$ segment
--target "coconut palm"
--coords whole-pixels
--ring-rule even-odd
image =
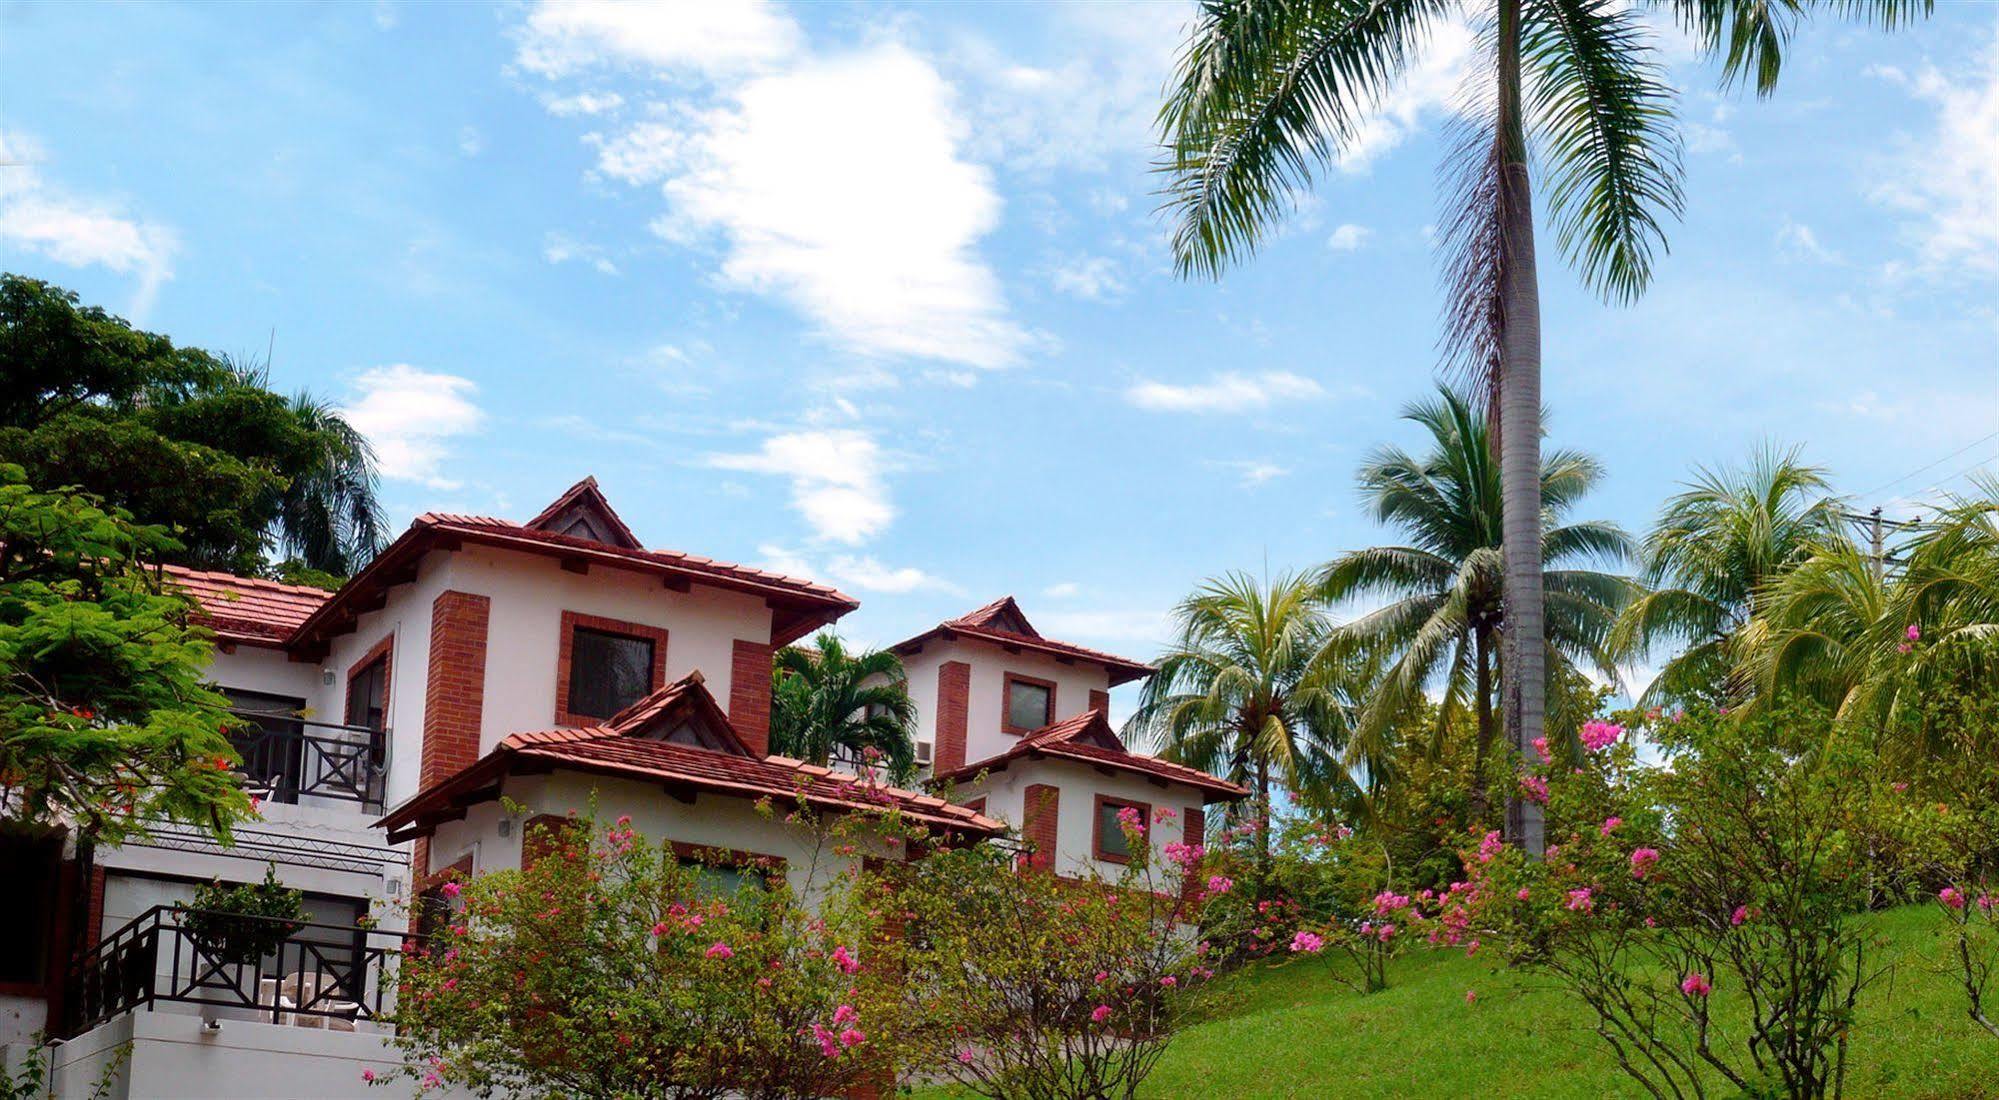
[[[1355,682],[1349,677],[1330,674],[1322,655],[1333,625],[1309,576],[1281,574],[1266,585],[1241,572],[1209,580],[1175,608],[1176,640],[1160,658],[1125,732],[1130,740],[1157,748],[1163,757],[1248,785],[1256,794],[1255,814],[1267,817],[1273,781],[1293,790],[1314,790],[1348,802],[1361,794],[1361,783],[1336,763],[1354,707],[1342,693]],[[1265,829],[1260,857],[1267,866],[1269,843]]]
[[[281,494],[273,524],[273,536],[280,553],[310,568],[339,576],[348,576],[368,563],[386,542],[386,522],[377,500],[376,456],[370,442],[335,408],[303,390],[290,399],[290,410],[308,444]]]
[[[917,716],[900,659],[892,650],[865,650],[852,654],[838,636],[828,631],[817,636],[810,647],[785,646],[773,660],[770,741],[772,752],[824,766],[837,753],[857,760],[878,755],[892,782],[907,783],[916,772],[912,732]]]
[[[1504,629],[1502,489],[1488,438],[1489,426],[1465,396],[1444,388],[1437,399],[1411,405],[1403,415],[1424,427],[1431,437],[1429,452],[1419,458],[1391,446],[1377,451],[1359,472],[1363,503],[1378,521],[1406,532],[1410,545],[1375,547],[1344,554],[1321,570],[1321,593],[1330,601],[1384,597],[1389,603],[1333,631],[1332,643],[1381,655],[1387,668],[1360,716],[1354,741],[1372,756],[1394,721],[1434,683],[1443,687],[1439,726],[1469,706],[1477,719],[1475,803],[1484,806],[1484,776],[1496,730],[1494,708],[1499,636]],[[1585,663],[1614,681],[1617,673],[1605,643],[1618,611],[1631,596],[1631,583],[1623,577],[1583,567],[1592,564],[1621,565],[1631,555],[1631,540],[1622,530],[1606,522],[1562,523],[1562,518],[1603,476],[1599,462],[1579,452],[1560,449],[1544,457],[1541,484],[1548,662],[1557,669]],[[1556,715],[1555,727],[1573,732],[1583,715]]]
[[[1771,581],[1761,597],[1762,617],[1744,629],[1736,682],[1754,686],[1751,702],[1791,694],[1805,695],[1842,715],[1849,712],[1863,686],[1887,672],[1896,643],[1882,637],[1895,596],[1896,580],[1877,570],[1875,561],[1850,540],[1838,540],[1813,550],[1807,558]]]
[[[1781,451],[1765,447],[1743,468],[1699,469],[1686,491],[1670,499],[1642,549],[1641,581],[1647,589],[1624,610],[1611,634],[1610,648],[1622,660],[1636,659],[1666,647],[1683,647],[1660,671],[1646,692],[1646,702],[1681,700],[1742,701],[1751,687],[1738,666],[1761,640],[1743,637],[1779,576],[1848,540],[1840,525],[1841,503],[1831,495],[1823,469],[1800,462],[1797,450]]]
[[[1519,747],[1541,736],[1545,700],[1540,535],[1540,323],[1530,159],[1548,172],[1550,216],[1558,246],[1590,288],[1612,301],[1629,301],[1645,290],[1666,222],[1681,210],[1679,143],[1671,118],[1673,96],[1663,79],[1642,7],[1617,0],[1480,0],[1471,5],[1484,22],[1482,70],[1467,103],[1446,227],[1446,358],[1481,380],[1497,405],[1505,530],[1505,583],[1509,607],[1508,728]],[[1212,277],[1250,255],[1322,169],[1364,137],[1369,113],[1397,85],[1437,24],[1461,13],[1460,0],[1206,0],[1198,12],[1160,116],[1176,267]],[[1790,35],[1803,15],[1820,8],[1863,15],[1890,27],[1929,7],[1925,0],[1669,0],[1676,17],[1722,63],[1725,82],[1753,77],[1760,95],[1773,91]],[[1539,809],[1516,799],[1509,811],[1510,835],[1536,852],[1541,847]]]

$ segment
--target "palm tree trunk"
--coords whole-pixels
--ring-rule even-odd
[[[1487,770],[1494,733],[1491,636],[1492,628],[1484,624],[1474,627],[1474,650],[1476,674],[1476,716],[1477,724],[1472,799],[1475,814],[1482,827],[1491,804],[1487,784]]]
[[[1528,759],[1532,742],[1543,735],[1545,720],[1545,665],[1540,482],[1541,341],[1532,202],[1521,103],[1521,0],[1499,0],[1497,137],[1500,147],[1501,259],[1499,291],[1502,327],[1499,356],[1500,450],[1505,578],[1506,725],[1519,759]],[[1516,784],[1508,796],[1507,838],[1538,858],[1545,846],[1541,805],[1522,798]]]
[[[1258,798],[1257,817],[1259,849],[1258,894],[1262,893],[1267,886],[1271,859],[1270,826],[1269,769],[1268,760],[1259,754],[1257,761],[1257,782]]]

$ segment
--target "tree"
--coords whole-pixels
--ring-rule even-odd
[[[1621,614],[1608,644],[1621,659],[1638,657],[1666,643],[1686,647],[1665,664],[1645,694],[1648,701],[1741,701],[1749,686],[1734,672],[1747,651],[1737,640],[1761,612],[1774,582],[1818,552],[1846,540],[1839,523],[1840,502],[1832,497],[1822,469],[1801,463],[1795,450],[1783,452],[1765,448],[1743,468],[1700,469],[1686,491],[1670,499],[1642,548],[1641,580],[1646,588]]]
[[[1250,786],[1258,795],[1252,811],[1260,820],[1269,817],[1273,779],[1293,790],[1312,789],[1352,798],[1361,794],[1361,784],[1336,762],[1355,707],[1345,693],[1360,686],[1360,679],[1330,664],[1326,645],[1333,625],[1310,577],[1282,574],[1265,586],[1241,572],[1211,580],[1175,608],[1177,639],[1159,659],[1127,729],[1143,743],[1158,746],[1164,757]],[[1264,830],[1261,869],[1268,869],[1268,830]]]
[[[116,843],[161,820],[190,823],[227,838],[232,825],[251,810],[233,767],[237,756],[225,732],[232,724],[227,699],[204,684],[212,650],[205,631],[190,624],[191,604],[166,590],[148,566],[175,546],[159,528],[133,524],[128,516],[77,492],[42,492],[27,484],[19,467],[0,464],[0,806],[7,821],[42,827],[70,827],[87,839]]]
[[[906,783],[914,774],[915,762],[912,732],[917,714],[899,657],[890,650],[868,650],[851,654],[837,635],[826,631],[815,638],[810,648],[784,647],[772,663],[771,751],[824,766],[836,751],[863,758],[879,753],[893,782]]]
[[[1486,769],[1495,733],[1494,692],[1498,670],[1497,637],[1504,621],[1501,484],[1488,439],[1489,427],[1464,396],[1445,388],[1437,400],[1412,404],[1404,414],[1431,434],[1430,452],[1418,459],[1393,446],[1377,451],[1358,473],[1363,502],[1378,521],[1406,531],[1413,544],[1355,550],[1326,565],[1319,576],[1324,598],[1334,602],[1360,597],[1389,599],[1389,604],[1333,631],[1332,644],[1353,646],[1384,655],[1387,672],[1370,693],[1355,736],[1376,758],[1388,755],[1384,739],[1398,717],[1440,679],[1444,693],[1439,722],[1471,701],[1477,732],[1473,796],[1482,813]],[[1543,502],[1542,559],[1550,568],[1544,575],[1548,656],[1552,676],[1586,663],[1614,682],[1618,674],[1605,643],[1618,611],[1630,597],[1630,583],[1621,576],[1571,566],[1624,563],[1631,551],[1630,539],[1617,526],[1602,522],[1561,523],[1563,515],[1602,478],[1602,467],[1589,455],[1561,449],[1544,457],[1540,493]],[[1587,715],[1557,714],[1556,728],[1571,733]],[[1573,698],[1573,693],[1555,692],[1556,700]]]
[[[1506,725],[1521,751],[1542,735],[1545,684],[1540,536],[1540,317],[1529,159],[1545,167],[1556,242],[1589,287],[1611,301],[1630,302],[1646,289],[1667,221],[1681,210],[1679,142],[1671,121],[1673,94],[1665,84],[1640,7],[1612,0],[1493,0],[1487,7],[1486,68],[1457,152],[1457,179],[1446,215],[1446,358],[1481,381],[1497,410],[1505,535]],[[1208,0],[1197,17],[1160,116],[1178,270],[1212,276],[1251,253],[1321,168],[1362,135],[1366,115],[1398,82],[1434,25],[1460,10],[1451,0]],[[1742,0],[1673,0],[1674,13],[1712,55],[1723,56],[1726,83],[1754,76],[1759,95],[1772,92],[1801,9],[1836,5],[1801,0],[1779,5]],[[1541,822],[1534,808],[1516,799],[1509,808],[1509,834],[1535,852],[1541,848]],[[1928,4],[1863,0],[1836,6],[1892,26]]]
[[[76,294],[24,276],[0,275],[0,362],[7,362],[10,385],[0,403],[0,461],[18,463],[37,486],[75,485],[147,523],[164,525],[175,538],[171,561],[253,575],[266,571],[265,551],[273,543],[311,569],[347,574],[366,562],[383,541],[371,454],[362,438],[334,411],[306,395],[291,400],[268,389],[261,368],[243,370],[198,348],[176,347],[167,337],[139,331],[97,307],[81,307]]]

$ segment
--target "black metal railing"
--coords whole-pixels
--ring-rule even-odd
[[[292,927],[286,939],[263,957],[248,961],[232,960],[225,945],[203,941],[182,922],[186,909],[165,905],[152,907],[76,959],[70,972],[63,1005],[63,1038],[72,1038],[121,1014],[166,1004],[196,1006],[203,1015],[345,1029],[354,1022],[378,1020],[392,1007],[398,962],[410,935],[349,926],[284,921],[275,918],[229,915],[228,921]]]
[[[232,732],[232,740],[242,758],[246,781],[252,793],[271,802],[297,804],[302,796],[361,803],[365,810],[379,812],[383,806],[390,740],[385,730],[317,721],[281,714],[245,709],[234,711],[245,723]]]

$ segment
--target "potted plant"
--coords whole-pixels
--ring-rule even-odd
[[[218,879],[197,887],[192,901],[176,908],[182,929],[202,951],[224,963],[248,964],[269,954],[304,926],[303,892],[285,886],[276,879],[274,865],[268,865],[263,883],[225,887]]]

